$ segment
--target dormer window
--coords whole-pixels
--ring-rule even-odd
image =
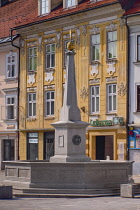
[[[78,4],[78,0],[63,0],[64,8],[67,8],[75,6]]]
[[[41,0],[40,5],[41,11],[41,15],[45,14],[50,13],[50,0]]]

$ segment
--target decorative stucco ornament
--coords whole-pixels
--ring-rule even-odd
[[[122,81],[118,87],[118,95],[123,96],[127,93],[127,89],[126,84],[125,86],[123,82]]]
[[[108,63],[107,73],[111,76],[114,76],[112,75],[116,72],[115,61],[112,61]]]
[[[56,37],[56,46],[58,49],[61,45],[61,32],[57,32]]]
[[[42,50],[42,36],[38,36],[38,51],[41,52]]]
[[[80,42],[80,28],[76,28],[76,42],[79,46]]]
[[[113,23],[112,23],[108,25],[107,24],[106,28],[108,31],[112,31],[117,29],[117,24]]]
[[[98,68],[98,64],[95,64],[91,66],[92,70],[91,71],[91,76],[96,77],[98,74],[99,73]]]
[[[120,23],[120,27],[122,27],[126,25],[126,19],[125,18],[121,18],[119,19]]]
[[[82,27],[82,34],[85,36],[87,32],[87,27],[88,26],[84,25]]]
[[[84,87],[80,90],[81,94],[80,92],[80,97],[85,101],[88,96],[88,89],[85,88],[87,87]]]
[[[20,46],[22,55],[26,54],[25,53],[25,41],[22,39],[20,39]]]
[[[29,85],[33,85],[36,81],[35,76],[35,74],[29,74],[28,77],[28,83]]]
[[[90,30],[90,33],[97,34],[100,32],[100,28],[96,26],[92,26],[94,27]]]
[[[54,71],[48,71],[50,72],[46,72],[45,75],[45,81],[49,83],[50,83],[54,80],[54,76],[53,75]]]

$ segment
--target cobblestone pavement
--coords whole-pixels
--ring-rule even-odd
[[[8,200],[0,200],[0,210],[50,210],[100,210],[136,210],[140,209],[140,197],[138,198],[134,198],[130,199],[130,198],[110,197],[97,197],[93,198],[77,198],[73,199],[67,198],[24,198]]]

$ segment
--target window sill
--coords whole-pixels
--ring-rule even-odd
[[[17,81],[19,79],[16,77],[10,77],[12,78],[8,78],[4,79],[5,82],[12,81]]]
[[[112,113],[107,113],[104,115],[113,115],[117,116],[117,113],[115,112],[110,112]]]
[[[140,111],[134,111],[133,114],[140,114]]]
[[[106,63],[110,64],[111,63],[115,63],[116,65],[117,61],[117,58],[111,58],[113,59],[108,59],[107,58]]]
[[[33,70],[35,71],[29,71],[27,72],[28,76],[30,74],[34,74],[32,73],[36,74],[37,72],[37,70]]]
[[[54,120],[55,118],[55,116],[48,116],[43,118],[45,119],[43,120]]]
[[[55,69],[56,68],[50,68],[43,70],[46,72],[52,72],[53,71],[54,73]]]
[[[140,61],[135,61],[137,62],[133,62],[133,64],[138,65],[140,65]]]
[[[90,65],[97,65],[98,64],[99,66],[100,62],[101,61],[96,60],[98,61],[91,61]]]
[[[36,117],[32,117],[30,118],[26,118],[26,121],[31,122],[32,121],[36,121]]]
[[[16,117],[15,119],[3,119],[4,122],[9,121],[7,122],[11,121],[14,122],[12,121],[17,121]]]
[[[91,114],[89,115],[90,117],[95,116],[99,117],[101,115],[98,113],[94,113],[96,114]]]

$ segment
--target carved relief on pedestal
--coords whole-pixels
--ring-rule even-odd
[[[54,79],[53,72],[54,74],[54,69],[49,69],[51,70],[47,70],[45,73],[45,81],[49,83],[51,83]]]
[[[99,64],[97,63],[94,64],[90,67],[92,68],[91,71],[91,76],[96,77],[99,73]]]
[[[32,85],[36,82],[35,73],[31,74],[29,74],[28,77],[28,84],[31,85]]]
[[[81,94],[80,92],[80,97],[85,101],[88,96],[88,89],[85,88],[87,87],[84,87],[80,90]]]
[[[123,96],[127,93],[127,89],[126,84],[125,86],[123,82],[121,82],[119,86],[118,84],[118,95]]]
[[[116,71],[116,64],[115,66],[116,62],[115,61],[111,61],[107,63],[108,67],[107,69],[107,73],[111,76],[113,76]]]

